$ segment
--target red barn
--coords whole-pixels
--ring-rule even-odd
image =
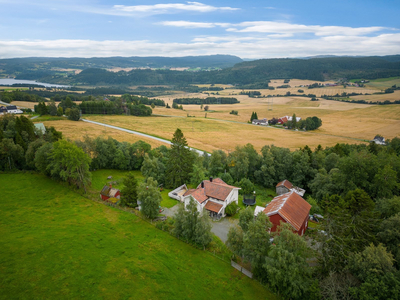
[[[288,120],[288,116],[284,116],[284,117],[279,118],[277,123],[279,124],[283,124],[282,125],[286,123]]]
[[[100,196],[102,200],[107,201],[111,198],[115,198],[119,200],[120,198],[120,190],[113,188],[112,189],[112,185],[108,186],[109,185],[105,185],[102,190],[100,194]]]
[[[308,226],[309,213],[311,208],[311,205],[295,192],[291,190],[291,192],[283,194],[274,198],[263,211],[269,218],[269,219],[273,225],[271,229],[272,232],[275,232],[281,221],[290,224],[295,232],[301,236],[304,234]]]

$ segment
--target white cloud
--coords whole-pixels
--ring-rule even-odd
[[[375,26],[369,27],[357,27],[357,28],[341,26],[329,26],[311,25],[293,24],[284,22],[264,21],[256,21],[254,22],[244,22],[237,24],[232,24],[232,27],[228,28],[227,31],[233,32],[252,33],[290,34],[312,33],[318,36],[341,35],[356,36],[369,34],[387,29],[388,28]],[[239,29],[243,27],[243,29]]]
[[[198,12],[205,13],[220,10],[230,11],[237,10],[240,8],[224,7],[219,7],[208,5],[202,3],[196,2],[188,2],[186,3],[169,3],[165,4],[145,5],[128,6],[124,5],[114,5],[113,10],[117,12],[136,13],[158,14],[162,14],[183,11]]]
[[[158,23],[165,26],[181,27],[188,28],[213,28],[218,26],[223,27],[227,27],[231,25],[228,23],[219,23],[201,22],[181,21],[165,21]]]
[[[326,54],[339,55],[381,55],[398,54],[400,47],[400,33],[392,33],[373,36],[346,36],[342,35],[324,36],[306,40],[298,39],[285,39],[270,37],[232,36],[222,37],[205,36],[196,38],[187,43],[160,43],[143,40],[126,41],[122,40],[107,40],[103,41],[85,40],[38,40],[0,41],[0,58],[41,56],[39,57],[83,57],[132,56],[175,56],[225,54],[236,55],[240,57],[255,58],[299,57]]]

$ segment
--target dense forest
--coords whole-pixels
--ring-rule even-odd
[[[211,55],[207,56],[168,57],[111,57],[77,58],[48,58],[44,57],[0,59],[0,67],[6,75],[18,75],[19,78],[30,79],[35,79],[43,77],[55,75],[60,72],[60,69],[79,69],[81,70],[89,68],[112,68],[116,67],[123,68],[183,68],[187,67],[192,68],[223,68],[230,67],[237,63],[242,62],[241,58],[231,55]]]
[[[179,98],[173,99],[173,103],[180,104],[195,104],[199,105],[204,104],[232,104],[239,103],[241,102],[236,99],[238,98],[228,97],[209,97],[205,98]]]
[[[397,56],[391,56],[386,59],[385,57],[336,57],[301,59],[264,59],[237,63],[233,66],[221,70],[192,72],[186,71],[139,69],[134,69],[128,72],[111,72],[94,64],[86,64],[80,67],[83,71],[78,74],[60,74],[54,71],[48,71],[21,65],[14,70],[19,74],[16,78],[25,79],[34,79],[51,83],[75,85],[100,85],[104,84],[111,85],[164,85],[213,83],[232,84],[243,86],[251,85],[260,88],[271,79],[289,79],[293,78],[323,81],[329,79],[345,78],[350,79],[371,79],[382,78],[400,75],[400,62]],[[7,71],[7,63],[3,63],[2,68]]]

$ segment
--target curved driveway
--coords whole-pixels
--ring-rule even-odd
[[[103,123],[93,121],[85,119],[81,119],[82,121],[98,125],[114,129],[141,136],[159,141],[170,145],[172,144],[171,141],[156,137],[150,135],[135,131],[119,127]],[[203,155],[204,153],[203,151],[192,148],[188,148],[191,150],[195,150],[199,155]]]

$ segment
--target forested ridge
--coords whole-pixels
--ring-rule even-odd
[[[397,56],[383,57],[336,57],[301,59],[263,59],[238,63],[233,66],[220,70],[191,72],[187,71],[140,69],[134,69],[130,71],[110,72],[96,64],[85,64],[80,66],[83,71],[78,74],[58,74],[54,71],[49,70],[35,69],[18,65],[19,79],[34,79],[51,83],[78,85],[98,85],[102,84],[113,85],[165,85],[188,84],[210,84],[214,83],[244,85],[257,83],[261,84],[271,79],[289,79],[293,78],[323,81],[329,79],[337,79],[341,78],[354,79],[360,78],[367,79],[385,78],[400,75],[400,62]]]

